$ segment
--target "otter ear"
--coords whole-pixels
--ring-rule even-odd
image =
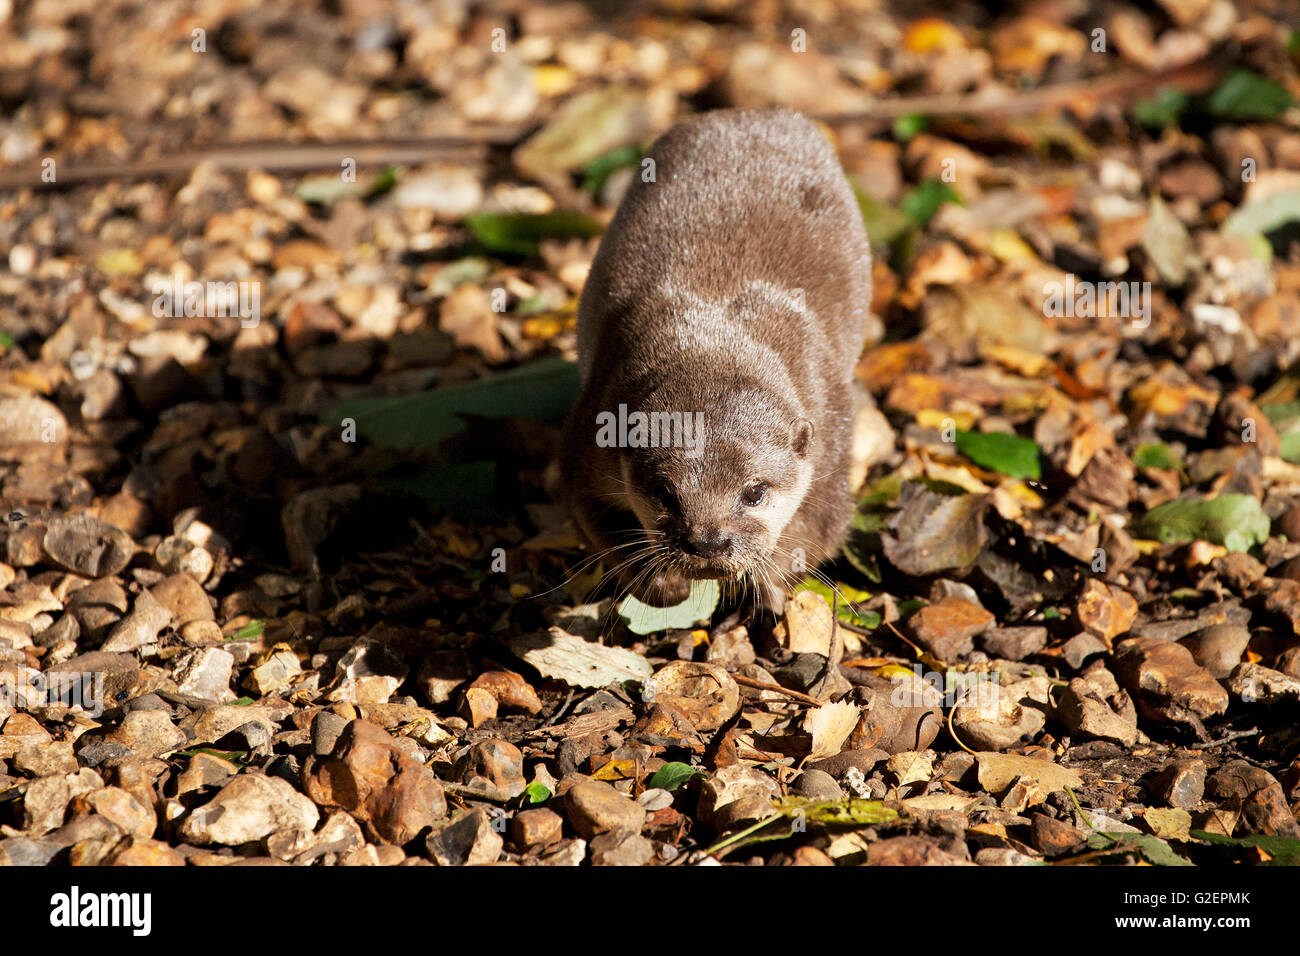
[[[810,447],[814,434],[814,427],[812,422],[805,418],[798,418],[791,424],[791,447],[795,454],[801,458],[805,457]]]

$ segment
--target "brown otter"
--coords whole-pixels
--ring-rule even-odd
[[[577,339],[583,391],[566,424],[561,464],[562,492],[584,538],[634,594],[658,606],[685,600],[693,578],[722,578],[753,587],[763,605],[781,611],[787,587],[841,547],[852,510],[848,479],[856,398],[851,372],[868,338],[879,338],[879,323],[870,317],[870,249],[859,209],[829,141],[811,121],[790,111],[717,111],[686,120],[655,141],[601,242],[580,302]]]

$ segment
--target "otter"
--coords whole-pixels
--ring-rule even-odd
[[[826,136],[807,117],[785,110],[725,110],[698,115],[672,127],[652,145],[600,243],[579,303],[577,335],[581,395],[565,423],[560,463],[561,491],[580,534],[632,594],[657,607],[685,601],[693,579],[718,578],[745,587],[762,607],[781,613],[788,587],[841,549],[851,516],[850,459],[857,394],[851,375],[866,342],[879,338],[879,324],[869,315],[872,258],[858,204]]]

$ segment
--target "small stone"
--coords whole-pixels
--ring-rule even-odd
[[[237,775],[208,803],[194,809],[181,825],[179,833],[184,840],[199,844],[218,844],[235,846],[261,839],[279,830],[293,828],[314,829],[319,819],[319,813],[315,805],[283,779],[252,773]]]
[[[369,844],[343,853],[339,860],[339,865],[351,867],[356,866],[398,866],[405,860],[405,854],[399,846]]]
[[[717,664],[731,671],[737,671],[742,667],[754,663],[756,659],[756,652],[749,638],[747,628],[742,624],[720,634],[710,642],[705,657],[707,662]]]
[[[761,771],[738,764],[733,764],[722,768],[701,781],[698,815],[702,823],[714,823],[714,816],[730,804],[743,799],[749,802],[766,801],[770,808],[771,801],[781,796],[779,787],[774,779]]]
[[[308,864],[327,853],[342,854],[364,846],[366,841],[360,826],[352,816],[343,811],[335,811],[328,816],[326,820],[315,833],[304,829],[290,829],[279,831],[266,839],[267,851],[274,857],[301,865]]]
[[[406,844],[446,815],[446,804],[441,783],[432,771],[404,752],[397,742],[377,725],[361,720],[353,720],[345,728],[329,758],[309,758],[303,768],[304,787],[312,799],[323,806],[345,809],[357,816],[378,840],[396,845]]]
[[[22,461],[31,456],[44,460],[62,459],[68,440],[68,425],[65,417],[57,406],[41,398],[23,395],[0,396],[0,458],[11,461]]]
[[[496,699],[499,706],[506,709],[519,711],[532,715],[538,713],[543,706],[532,686],[518,673],[503,669],[483,673],[476,678],[470,687],[488,690]]]
[[[1020,661],[1041,651],[1046,645],[1048,635],[1046,628],[1038,626],[1025,626],[1023,627],[997,627],[988,629],[979,638],[980,645],[991,657],[1015,661]]]
[[[348,723],[347,719],[328,710],[320,710],[313,716],[311,727],[311,738],[313,754],[319,757],[327,757],[333,752],[338,740]]]
[[[119,726],[104,737],[106,741],[119,744],[138,756],[156,757],[169,753],[185,745],[187,741],[185,734],[175,726],[167,713],[155,710],[133,710],[126,714]]]
[[[73,806],[83,805],[91,811],[103,817],[125,832],[140,837],[148,838],[153,836],[157,823],[153,808],[142,805],[133,795],[118,787],[110,786],[89,793],[76,799]]]
[[[1044,677],[1029,677],[1003,686],[986,681],[978,682],[962,693],[953,714],[953,722],[959,737],[974,748],[990,751],[1002,750],[1026,740],[1032,740],[1043,729],[1050,706],[1051,681]]]
[[[13,765],[15,769],[35,777],[42,777],[54,774],[64,774],[75,773],[78,768],[78,762],[71,741],[52,741],[28,746],[19,751],[13,759]]]
[[[557,842],[562,838],[563,818],[552,810],[543,808],[517,812],[511,822],[511,835],[517,845],[526,850],[535,847],[545,847]]]
[[[727,671],[716,664],[686,661],[674,661],[657,670],[645,684],[646,700],[661,703],[682,713],[696,730],[705,732],[718,729],[740,709],[740,688]]]
[[[23,837],[13,837],[6,839],[0,839],[0,866],[31,867],[46,866],[59,853],[65,848],[62,844],[48,839],[30,839]]]
[[[654,843],[637,833],[621,832],[603,832],[591,839],[588,845],[592,866],[643,866],[652,865],[655,860]]]
[[[1300,541],[1300,506],[1296,506],[1283,513],[1275,522],[1273,526],[1274,530],[1283,535],[1290,541]]]
[[[824,771],[837,780],[842,779],[849,770],[856,770],[864,775],[869,774],[874,766],[889,756],[884,750],[872,748],[866,749],[853,749],[842,751],[838,754],[813,762],[808,766]]]
[[[1190,650],[1196,663],[1208,670],[1213,677],[1220,680],[1228,677],[1241,660],[1251,636],[1248,627],[1232,624],[1219,624],[1203,628],[1183,638],[1178,642]]]
[[[1080,678],[1073,679],[1062,693],[1057,705],[1057,715],[1072,733],[1091,738],[1109,741],[1126,748],[1134,746],[1138,737],[1136,708],[1126,692],[1122,690],[1108,670],[1098,661],[1091,665]]]
[[[335,687],[326,697],[331,701],[357,703],[384,703],[391,697],[406,678],[409,670],[399,654],[391,647],[375,640],[362,640],[352,647],[339,661],[336,668],[338,676]]]
[[[1270,705],[1286,701],[1300,701],[1300,678],[1251,662],[1243,662],[1235,668],[1227,682],[1228,689],[1245,703],[1262,703]]]
[[[40,836],[61,826],[69,803],[78,796],[103,787],[103,780],[95,771],[85,768],[74,773],[53,775],[36,779],[29,784],[23,798],[22,828],[31,836]]]
[[[917,836],[899,836],[885,839],[869,845],[867,849],[867,866],[936,866],[971,865],[970,861],[957,856],[942,849],[932,840]]]
[[[1197,666],[1189,650],[1179,644],[1157,638],[1131,638],[1116,645],[1114,661],[1116,678],[1135,695],[1139,709],[1149,718],[1162,721],[1189,723],[1224,713],[1229,703],[1228,694],[1206,669]]]
[[[115,574],[125,568],[135,551],[135,545],[130,536],[116,526],[87,514],[55,519],[49,523],[43,542],[45,553],[63,569],[88,577],[97,578]]]
[[[638,803],[651,813],[668,808],[673,804],[673,796],[671,792],[662,788],[652,788],[642,792],[636,799]]]
[[[1082,847],[1087,837],[1084,832],[1065,822],[1049,817],[1042,813],[1035,813],[1032,817],[1030,842],[1033,847],[1049,858]]]
[[[987,629],[994,622],[994,616],[979,605],[961,598],[948,597],[920,609],[909,619],[908,624],[918,643],[941,660],[953,661],[973,650],[973,638]]]
[[[195,620],[182,625],[179,630],[179,635],[185,643],[191,646],[208,646],[222,643],[224,636],[220,626],[214,621]]]
[[[1076,607],[1080,623],[1091,632],[1097,635],[1110,647],[1114,638],[1128,631],[1136,618],[1138,609],[1136,601],[1131,594],[1121,588],[1110,586],[1094,578],[1089,578],[1085,582]]]
[[[66,607],[79,624],[82,632],[93,639],[98,639],[123,617],[129,606],[128,594],[117,581],[111,578],[103,578],[73,592],[68,598]]]
[[[233,655],[226,650],[216,647],[204,647],[184,652],[176,657],[173,664],[173,678],[176,682],[178,692],[214,703],[224,703],[236,697],[229,687],[235,662]]]
[[[834,860],[823,851],[813,846],[804,845],[795,849],[791,855],[790,866],[836,866]]]
[[[172,613],[156,601],[149,592],[142,592],[137,598],[131,612],[112,628],[101,650],[110,653],[120,653],[134,651],[147,644],[153,643],[161,631],[172,623]]]
[[[467,786],[490,793],[503,799],[509,799],[520,795],[526,787],[522,752],[513,744],[499,740],[486,740],[473,744],[461,759],[457,769],[459,779]]]
[[[434,651],[427,656],[422,663],[416,679],[417,686],[425,700],[433,707],[444,705],[451,701],[457,689],[471,678],[474,671],[472,663],[468,655],[458,651]]]
[[[1238,810],[1247,832],[1296,838],[1300,835],[1300,828],[1288,805],[1281,785],[1271,774],[1242,760],[1236,760],[1227,764],[1208,779],[1207,791],[1211,797],[1227,803],[1229,809]]]
[[[207,594],[195,579],[187,574],[173,574],[149,589],[149,593],[164,607],[171,612],[175,622],[181,626],[194,621],[215,621],[215,615]]]
[[[1163,769],[1151,782],[1150,789],[1152,796],[1174,808],[1190,810],[1198,806],[1204,795],[1207,771],[1204,761],[1194,758],[1183,758],[1174,761]]]
[[[498,711],[498,699],[489,691],[483,688],[471,687],[466,689],[459,713],[473,728],[478,728],[488,721],[496,718]]]
[[[177,788],[178,795],[206,788],[224,785],[228,778],[238,772],[238,767],[229,761],[214,755],[200,752],[190,758],[188,766],[178,777]]]
[[[449,821],[436,825],[425,841],[430,856],[438,865],[447,866],[482,865],[496,862],[503,848],[503,838],[494,826],[494,819],[482,807],[461,811]]]
[[[1076,670],[1082,670],[1087,663],[1100,655],[1106,654],[1108,650],[1107,645],[1094,635],[1087,632],[1082,632],[1067,640],[1061,647],[1062,656],[1071,667]]]
[[[186,865],[185,857],[162,841],[139,836],[129,836],[116,844],[104,860],[105,865],[138,867],[143,866],[157,866],[180,867]]]
[[[275,725],[266,709],[255,705],[244,706],[232,704],[206,705],[184,719],[179,726],[188,735],[190,742],[196,746],[215,743],[233,731],[250,722],[259,724],[268,738],[275,733]]]
[[[821,770],[811,769],[803,772],[793,781],[792,791],[799,796],[820,801],[828,801],[841,800],[845,798],[845,793],[836,782],[834,777]]]
[[[250,671],[245,679],[244,685],[260,697],[269,695],[293,682],[302,672],[301,664],[296,653],[287,645],[276,645]]]
[[[570,823],[578,833],[589,840],[597,834],[606,832],[625,833],[639,833],[646,817],[645,809],[606,782],[589,780],[575,784],[565,795],[565,808]]]

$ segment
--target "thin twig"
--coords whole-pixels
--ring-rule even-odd
[[[1257,735],[1260,731],[1258,726],[1250,729],[1231,733],[1220,739],[1203,743],[1198,742],[1187,745],[1188,749],[1213,749],[1242,738]]]
[[[731,675],[737,684],[755,689],[769,691],[782,694],[800,702],[813,706],[821,706],[823,702],[815,697],[796,691],[791,690],[776,684],[738,675]]]
[[[525,131],[519,127],[492,127],[467,134],[417,138],[389,138],[303,143],[257,141],[120,163],[95,163],[78,165],[70,161],[56,162],[56,182],[43,183],[41,167],[0,170],[0,189],[41,188],[46,189],[107,180],[125,180],[188,175],[202,162],[224,171],[264,170],[270,172],[294,172],[338,168],[343,158],[353,159],[359,168],[409,164],[438,160],[465,162],[482,156],[489,144],[515,142]]]
[[[1007,91],[1005,97],[995,98],[986,93],[921,95],[882,100],[861,111],[835,114],[821,114],[816,118],[830,125],[891,120],[910,115],[1025,115],[1077,102],[1126,95],[1131,98],[1148,94],[1164,86],[1176,86],[1196,93],[1211,86],[1223,70],[1222,64],[1212,57],[1193,64],[1158,73],[1122,72],[1078,81],[1046,85],[1029,91]]]

